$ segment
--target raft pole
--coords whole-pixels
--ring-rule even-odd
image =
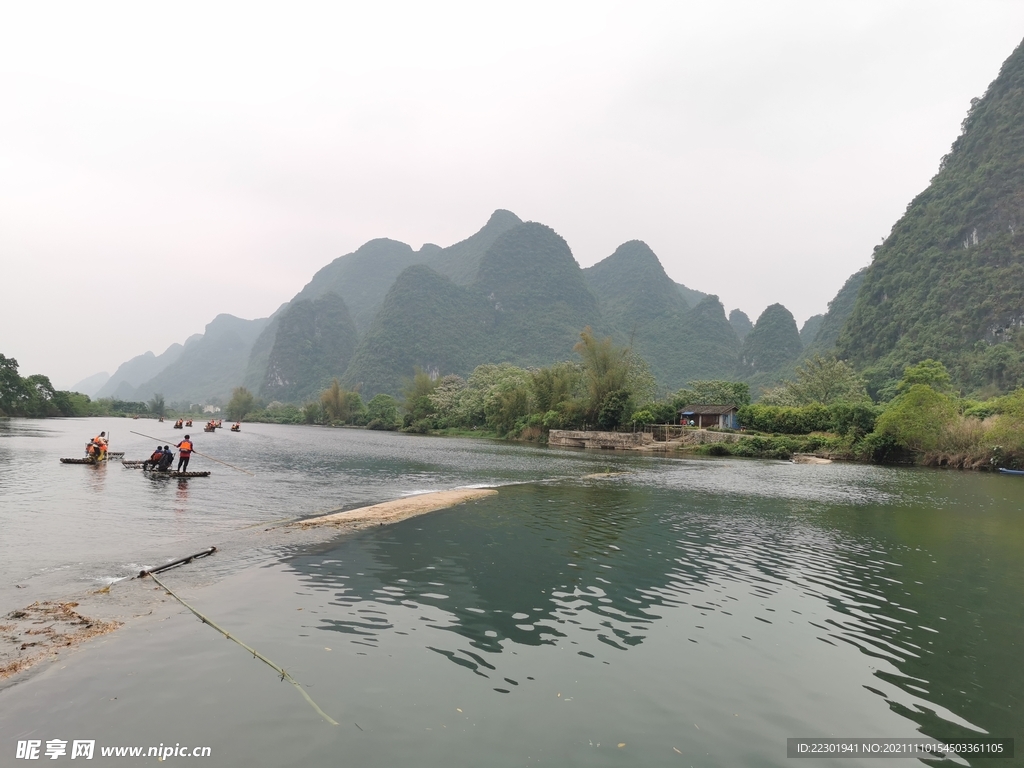
[[[254,658],[263,662],[276,671],[280,676],[282,681],[287,681],[294,685],[310,706],[325,720],[333,726],[339,723],[325,713],[313,700],[301,685],[287,671],[229,633],[185,601],[155,575],[158,572],[189,562],[195,558],[208,556],[216,551],[216,547],[212,547],[207,550],[166,564],[150,570],[144,570],[140,572],[138,578],[150,577],[164,590],[204,623],[214,629],[252,654]]]

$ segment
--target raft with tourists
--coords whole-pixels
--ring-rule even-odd
[[[60,458],[60,462],[64,464],[97,464],[105,461],[111,456],[123,456],[124,452],[113,453],[108,451],[109,439],[106,432],[102,431],[99,435],[93,438],[86,444],[85,451],[85,457],[81,458]]]

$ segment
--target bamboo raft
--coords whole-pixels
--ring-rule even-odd
[[[211,471],[188,471],[184,472],[172,471],[166,471],[143,469],[144,473],[149,477],[185,478],[198,477],[207,477],[211,475]]]
[[[106,456],[110,459],[114,459],[123,458],[126,453],[122,451],[118,452],[108,451]]]
[[[90,457],[84,458],[60,458],[60,462],[63,464],[95,464],[99,463],[97,460]]]
[[[121,463],[123,467],[130,468],[140,468],[144,464],[146,460],[122,460]]]

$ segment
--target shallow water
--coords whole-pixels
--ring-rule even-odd
[[[75,454],[64,443],[97,426],[70,421],[9,423],[0,439],[0,560],[6,597],[89,584],[130,573],[140,559],[179,556],[180,545],[256,523],[380,501],[410,492],[480,484],[500,485],[498,496],[314,546],[273,546],[235,564],[214,586],[187,591],[189,601],[291,672],[340,726],[325,725],[292,688],[241,650],[179,610],[164,622],[137,622],[0,694],[0,754],[13,754],[18,738],[95,738],[99,744],[202,744],[214,749],[209,765],[784,765],[787,737],[1020,736],[1022,731],[1020,642],[1024,634],[1024,482],[1017,478],[946,472],[732,460],[686,461],[342,430],[246,425],[242,434],[199,435],[198,449],[257,471],[256,479],[214,468],[214,477],[189,482],[187,494],[119,467],[60,466],[55,457]],[[92,503],[98,514],[69,520],[60,510]],[[629,473],[601,480],[582,477],[608,468]],[[170,572],[168,585],[185,583],[184,573]],[[187,568],[214,569],[213,558]]]

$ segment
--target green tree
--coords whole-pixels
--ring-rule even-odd
[[[418,366],[414,370],[413,378],[406,381],[403,390],[404,401],[403,406],[412,421],[419,421],[432,415],[434,411],[430,396],[438,385],[438,381]]]
[[[0,413],[8,416],[21,414],[28,398],[28,393],[23,381],[18,372],[18,360],[0,354]]]
[[[604,429],[616,429],[625,421],[631,401],[631,394],[626,388],[608,393],[599,411],[597,421],[598,425]]]
[[[650,409],[643,409],[633,413],[629,420],[637,426],[641,427],[650,424],[656,423],[656,416]]]
[[[672,398],[673,404],[678,408],[688,405],[734,405],[741,407],[750,403],[750,389],[748,383],[723,380],[696,380],[688,383],[688,388],[678,391]]]
[[[795,405],[806,405],[817,403],[828,405],[838,401],[856,402],[866,400],[867,396],[864,383],[849,364],[832,356],[824,356],[814,354],[795,369],[796,381],[785,384],[783,388]]]
[[[639,355],[631,348],[625,356],[625,362],[627,367],[626,386],[624,387],[628,392],[632,401],[640,405],[647,405],[655,399],[657,392],[657,382],[646,360]]]
[[[941,445],[943,434],[958,417],[956,405],[952,399],[925,384],[912,384],[902,395],[898,396],[878,418],[875,424],[874,434],[893,439],[899,446],[921,454],[938,449]]]
[[[56,391],[48,378],[44,375],[36,374],[23,379],[23,388],[27,396],[24,409],[26,415],[39,418],[66,414],[61,414],[58,404],[63,398],[59,398]]]
[[[438,427],[449,427],[458,425],[458,417],[462,394],[466,388],[466,382],[462,377],[455,375],[448,375],[439,380],[431,393],[427,395]]]
[[[487,425],[494,429],[500,436],[513,431],[533,410],[531,381],[527,372],[519,369],[523,375],[516,378],[508,377],[500,381],[489,391],[484,404],[484,411]]]
[[[571,362],[564,362],[530,371],[530,375],[534,399],[540,413],[555,410],[579,397],[582,391],[583,369],[579,364]]]
[[[524,384],[529,385],[532,380],[530,372],[507,363],[500,364],[484,364],[476,367],[467,381],[467,386],[459,396],[458,421],[464,426],[485,426],[488,422],[489,414],[495,413],[497,406],[491,402],[502,391]]]
[[[398,404],[394,398],[386,394],[378,394],[371,399],[367,405],[367,427],[371,429],[392,430],[397,428],[400,422]]]
[[[309,424],[321,424],[324,420],[324,411],[322,403],[319,400],[315,401],[308,401],[302,407],[302,418],[304,423]]]
[[[149,411],[159,418],[163,418],[166,411],[166,407],[164,395],[160,393],[155,393],[148,403]]]
[[[589,422],[596,422],[600,411],[610,393],[625,389],[629,375],[628,348],[617,347],[610,337],[596,340],[591,329],[588,325],[580,334],[580,341],[574,346],[574,350],[582,359],[584,370],[584,380],[587,388],[588,398],[585,410]]]
[[[939,361],[931,359],[927,359],[907,367],[897,388],[898,392],[905,392],[917,385],[925,385],[937,392],[949,392],[952,388],[952,380],[944,364]]]
[[[342,388],[336,377],[329,387],[321,393],[320,400],[323,418],[327,423],[342,424],[356,423],[361,421],[365,414],[365,408],[358,393]]]
[[[256,407],[255,398],[251,392],[245,387],[237,387],[232,391],[232,395],[226,407],[227,412],[230,419],[236,421],[240,421]],[[160,396],[161,400],[161,408],[162,406],[162,396]]]

